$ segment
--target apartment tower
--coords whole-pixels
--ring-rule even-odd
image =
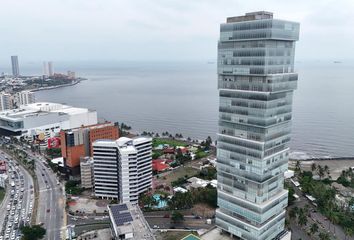
[[[284,189],[284,179],[283,175],[288,166],[288,160],[292,113],[292,102],[293,92],[296,88],[298,76],[294,71],[295,42],[299,35],[299,23],[273,19],[273,13],[259,12],[248,13],[244,16],[230,17],[220,27],[220,39],[218,45],[218,74],[219,104],[219,126],[217,148],[218,192],[218,209],[216,213],[216,223],[219,228],[240,239],[255,240],[281,239],[284,235],[285,211],[288,199],[288,191]]]
[[[29,104],[35,103],[35,93],[30,91],[23,91],[16,93],[16,102],[17,106]]]
[[[151,138],[140,137],[132,139],[124,137],[122,137],[117,140],[98,140],[93,143],[94,175],[94,180],[95,196],[98,197],[110,199],[118,199],[120,203],[125,203],[129,202],[134,204],[138,203],[139,194],[148,191],[152,183],[152,142]]]

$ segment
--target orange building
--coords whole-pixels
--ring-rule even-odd
[[[118,126],[113,123],[109,122],[105,123],[87,126],[82,126],[82,127],[69,130],[63,130],[60,132],[61,146],[62,157],[64,158],[64,165],[69,175],[76,175],[80,173],[80,157],[92,156],[93,152],[92,147],[93,142],[99,139],[109,139],[114,140],[119,138],[119,130]]]

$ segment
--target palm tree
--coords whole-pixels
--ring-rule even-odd
[[[289,213],[289,217],[292,221],[293,220],[295,219],[297,215],[297,210],[296,212],[295,208],[291,208],[293,209],[290,209]]]
[[[328,233],[321,232],[319,235],[319,238],[322,240],[330,240],[330,235],[329,237]]]
[[[339,222],[339,218],[337,214],[334,212],[330,215],[329,221],[330,220],[332,222],[333,226],[334,234],[336,234],[336,227],[335,225]]]
[[[305,210],[301,208],[299,209],[298,220],[298,224],[299,226],[303,226],[307,224],[307,217],[304,211]]]
[[[311,168],[312,172],[314,172],[317,168],[317,167],[316,163],[312,163]]]
[[[319,227],[318,227],[317,223],[313,223],[310,228],[310,231],[311,235],[312,235],[318,232]]]
[[[317,169],[318,167],[317,171],[318,169],[318,174],[320,178],[321,181],[322,179],[322,178],[324,175],[325,174],[324,169],[321,165],[318,165]]]
[[[345,228],[345,239],[347,239],[348,235],[350,238],[353,234],[353,230],[350,228]]]
[[[324,167],[324,171],[327,175],[328,177],[330,173],[330,172],[329,168],[326,164]]]
[[[301,172],[301,162],[298,160],[297,159],[295,166],[295,171],[299,173]]]

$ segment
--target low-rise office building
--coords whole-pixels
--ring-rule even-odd
[[[20,106],[19,108],[0,112],[0,135],[11,136],[22,136],[34,140],[40,136],[40,140],[42,141],[59,133],[61,129],[70,129],[79,127],[83,125],[90,125],[97,124],[97,113],[96,111],[83,108],[78,108],[62,104],[45,102],[39,102]]]
[[[93,156],[92,143],[99,139],[104,139],[113,140],[118,139],[119,135],[119,130],[117,125],[110,122],[98,124],[87,126],[80,126],[80,127],[68,130],[62,130],[60,133],[61,150],[64,161],[67,174],[71,176],[80,174],[80,158],[88,156]]]
[[[108,210],[113,238],[113,239],[117,240],[124,239],[128,240],[132,239],[136,239],[155,240],[155,238],[138,205],[133,205],[130,203],[126,203],[122,204],[108,205]]]
[[[137,203],[138,201],[139,194],[147,191],[151,188],[152,180],[152,138],[140,137],[132,139],[124,137],[122,137],[117,140],[98,140],[93,143],[94,173],[94,181],[95,195],[98,197],[110,199],[117,199],[122,203],[130,202],[133,203]]]

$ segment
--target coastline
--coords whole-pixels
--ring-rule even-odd
[[[84,80],[88,80],[86,79],[78,78],[80,79],[78,79],[71,83],[67,84],[60,85],[54,86],[44,87],[33,89],[28,89],[33,92],[41,91],[50,90],[58,88],[73,86],[79,83]]]

